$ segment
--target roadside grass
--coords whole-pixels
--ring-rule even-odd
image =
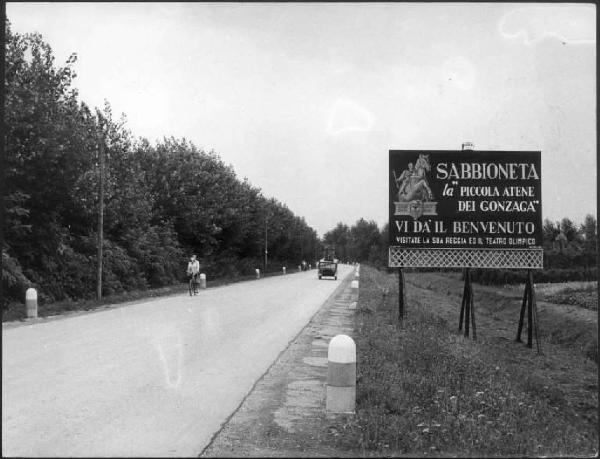
[[[158,297],[182,294],[188,292],[188,282],[153,289],[129,291],[110,295],[103,297],[102,300],[92,299],[76,300],[65,300],[49,303],[44,303],[38,300],[38,317],[45,317],[56,316],[84,311],[90,311],[105,308],[109,308],[124,303]],[[26,321],[26,309],[23,303],[11,302],[6,309],[2,309],[2,322]],[[248,276],[226,277],[211,280],[207,280],[207,288],[212,288],[233,283],[248,281],[255,279],[255,275],[246,275]],[[261,272],[261,278],[284,275],[280,272],[269,272],[265,274]],[[290,270],[286,275],[294,274],[297,270]]]
[[[499,347],[462,338],[446,320],[423,307],[418,297],[410,299],[414,304],[401,326],[396,321],[397,281],[395,276],[382,273],[366,265],[361,266],[360,295],[356,318],[357,374],[357,415],[347,419],[337,440],[338,448],[354,450],[364,456],[408,455],[413,456],[567,456],[596,454],[598,445],[597,418],[591,420],[580,416],[564,395],[561,387],[529,370],[530,356],[521,358],[525,353],[512,352],[510,347]],[[597,385],[587,395],[597,401]]]

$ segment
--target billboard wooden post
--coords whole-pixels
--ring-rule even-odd
[[[525,287],[520,314],[517,333],[516,341],[521,343],[521,337],[524,320],[525,313],[529,295],[529,283],[527,278],[526,282]]]
[[[476,340],[476,332],[475,317],[473,296],[471,278],[470,269],[465,267],[464,276],[464,285],[459,322],[459,331],[462,331],[464,322],[464,336],[468,338],[471,326],[472,328],[473,340]]]
[[[469,304],[471,324],[472,328],[472,332],[473,340],[477,339],[476,331],[475,316],[475,312],[473,295],[470,270],[471,269],[467,268],[467,280],[468,284]]]
[[[516,340],[518,342],[522,342],[521,337],[524,321],[525,313],[527,310],[527,346],[532,349],[533,341],[533,337],[535,336],[537,352],[540,353],[539,332],[537,316],[537,306],[533,279],[532,270],[528,270],[523,299],[521,308]]]
[[[530,281],[531,285],[532,305],[533,312],[534,330],[537,352],[539,354],[541,353],[540,342],[539,338],[538,317],[537,305],[535,293],[535,288],[533,283],[533,279],[531,270],[529,270]]]
[[[463,290],[463,293],[461,307],[459,319],[459,329],[458,327],[459,332],[463,330],[463,323],[466,306],[467,289],[466,278],[465,270],[463,268],[463,278],[465,282]]]
[[[473,339],[476,340],[476,331],[474,315],[474,304],[472,294],[472,288],[470,272],[470,268],[468,266],[464,271],[464,281],[465,281],[463,293],[463,298],[461,308],[459,330],[460,332],[464,316],[465,320],[465,325],[464,336],[469,337],[469,324],[472,323],[473,333]],[[474,144],[471,142],[463,142],[461,148],[463,150],[474,150]]]
[[[398,282],[399,280],[398,287],[398,321],[402,322],[404,317],[405,311],[406,296],[405,291],[405,280],[403,268],[399,268],[398,271]]]

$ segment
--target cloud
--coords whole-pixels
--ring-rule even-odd
[[[595,5],[563,5],[559,6],[533,6],[520,8],[510,11],[500,19],[499,28],[501,35],[508,39],[521,38],[528,45],[536,43],[546,38],[556,38],[565,43],[576,44],[592,44],[596,42]]]
[[[327,132],[331,134],[336,135],[343,133],[356,131],[361,132],[368,131],[374,126],[374,116],[367,110],[355,102],[349,99],[342,98],[336,100],[333,104],[330,112]]]

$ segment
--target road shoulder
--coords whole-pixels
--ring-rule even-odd
[[[238,409],[228,420],[199,457],[245,457],[352,456],[351,451],[345,452],[335,447],[336,430],[343,424],[344,415],[336,416],[326,415],[325,402],[327,371],[327,350],[330,339],[339,333],[353,336],[354,322],[354,308],[358,294],[351,287],[352,274],[343,280],[341,285],[257,383]]]

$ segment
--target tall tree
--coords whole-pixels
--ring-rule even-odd
[[[560,225],[560,230],[566,237],[569,242],[576,241],[579,234],[578,229],[574,222],[566,217],[561,220]]]
[[[349,252],[352,259],[362,262],[369,260],[369,257],[372,251],[376,251],[380,245],[380,233],[376,222],[372,221],[367,221],[361,218],[350,228],[350,237]]]
[[[580,230],[586,242],[586,246],[591,247],[595,247],[597,242],[597,223],[596,219],[592,214],[587,214],[581,226]]]
[[[585,261],[588,266],[595,264],[597,257],[597,245],[598,241],[597,234],[597,223],[596,219],[593,215],[587,214],[580,228],[580,232],[582,236],[585,257]]]
[[[6,127],[6,169],[5,173],[9,219],[5,223],[8,254],[18,259],[27,277],[38,282],[44,275],[58,283],[63,275],[71,239],[70,224],[78,224],[76,216],[82,213],[74,198],[73,190],[81,170],[89,168],[90,157],[87,153],[93,146],[93,117],[77,102],[77,91],[70,87],[74,76],[73,65],[76,61],[76,55],[71,55],[63,67],[55,67],[52,50],[39,34],[14,34],[7,25],[7,34],[5,87],[6,91],[5,117]]]
[[[349,260],[350,255],[348,251],[348,246],[350,239],[350,231],[349,226],[341,222],[338,222],[335,228],[325,233],[323,239],[325,244],[334,247],[336,255],[339,259],[345,261]]]
[[[554,243],[556,238],[560,232],[560,224],[555,224],[551,221],[549,219],[545,219],[543,223],[543,227],[542,228],[544,245],[547,249],[551,249],[554,247]]]

